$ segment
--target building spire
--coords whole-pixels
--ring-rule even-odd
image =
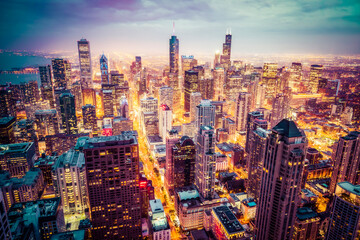
[[[175,22],[173,20],[173,34],[175,34]]]

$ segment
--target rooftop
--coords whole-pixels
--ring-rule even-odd
[[[275,131],[282,135],[283,135],[289,138],[298,137],[302,137],[302,135],[295,123],[296,122],[286,119],[284,119],[280,121],[273,129]]]
[[[30,147],[35,143],[32,142],[26,142],[22,143],[8,144],[0,145],[0,156],[3,155],[21,153],[26,153]]]
[[[75,147],[75,150],[82,149],[89,149],[98,147],[113,146],[120,145],[137,144],[137,132],[135,131],[128,131],[126,132],[121,132],[123,133],[119,135],[109,136],[103,136],[91,138],[87,137],[79,137]]]
[[[197,190],[193,189],[194,190],[188,190],[177,192],[179,196],[180,200],[181,201],[186,200],[199,198],[200,196]]]
[[[6,117],[0,118],[0,127],[6,127],[14,123],[15,123],[15,118],[11,116]]]
[[[299,208],[297,211],[296,215],[298,219],[302,221],[305,220],[317,217],[318,215],[317,213],[310,208],[306,207],[302,207],[304,208]]]
[[[360,185],[354,185],[349,182],[341,182],[337,184],[339,185],[338,186],[347,191],[358,196],[360,196]]]
[[[219,207],[214,207],[213,210],[219,220],[224,227],[228,234],[232,234],[240,232],[245,231],[243,227],[242,227],[240,223],[235,216],[227,206],[217,206]]]
[[[164,212],[164,209],[160,199],[153,199],[155,200],[150,200],[149,202],[152,213],[160,212]]]
[[[360,132],[356,131],[352,131],[354,132],[350,132],[347,136],[341,137],[345,140],[354,140],[358,138],[359,136],[360,138]]]
[[[63,232],[55,234],[52,235],[50,239],[53,240],[84,240],[85,238],[85,230],[77,230],[75,231]]]
[[[66,166],[75,166],[80,167],[85,165],[85,160],[84,155],[83,153],[79,151],[75,151],[74,149],[70,149],[70,150],[61,155],[56,162],[53,167],[53,169],[62,168],[63,168]]]
[[[37,110],[35,111],[35,115],[39,115],[50,114],[48,115],[52,114],[56,114],[56,110],[54,109],[47,109],[45,110]]]

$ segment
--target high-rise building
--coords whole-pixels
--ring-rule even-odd
[[[16,101],[13,96],[13,90],[9,87],[5,86],[0,88],[0,117],[4,117],[11,116],[15,117],[17,116],[16,107]]]
[[[159,89],[159,105],[166,105],[171,109],[173,109],[173,88],[172,88],[168,86],[164,86]]]
[[[95,130],[97,125],[96,116],[96,110],[94,105],[86,104],[88,105],[83,106],[82,109],[83,118],[83,122],[85,129],[90,129]]]
[[[120,100],[120,105],[118,111],[118,116],[125,118],[129,118],[129,107],[128,102],[125,96],[122,96]]]
[[[259,200],[256,216],[256,239],[283,239],[292,239],[297,208],[301,200],[300,196],[301,184],[307,141],[304,133],[299,130],[294,122],[284,119],[275,126],[268,135],[264,157]]]
[[[276,63],[264,63],[263,69],[262,84],[264,84],[266,89],[265,94],[266,98],[270,98],[270,99],[275,96],[276,92],[277,82],[277,72],[278,64]]]
[[[138,142],[134,132],[128,132],[121,135],[106,137],[84,138],[79,139],[75,149],[80,149],[84,152],[86,169],[87,189],[89,200],[90,213],[92,228],[92,234],[94,239],[99,239],[103,238],[110,239],[116,239],[120,238],[129,239],[140,239],[142,234],[141,221],[141,208],[139,178],[139,157]]]
[[[222,101],[225,96],[224,90],[225,86],[225,72],[224,68],[220,67],[216,67],[213,71],[214,87],[214,99],[216,100],[220,100]]]
[[[48,199],[43,199],[35,201],[17,203],[12,205],[8,212],[8,216],[9,222],[11,226],[16,226],[21,225],[24,227],[23,230],[18,229],[14,227],[13,229],[12,236],[16,239],[42,239],[46,240],[50,239],[52,235],[61,232],[65,231],[65,221],[62,209],[61,202],[61,198],[52,198]],[[27,233],[30,235],[27,236],[23,233]],[[16,238],[14,237],[16,234]]]
[[[332,174],[330,186],[330,193],[334,193],[336,188],[337,183],[347,181],[355,185],[360,185],[360,174],[359,170],[360,166],[360,132],[353,131],[355,132],[351,132],[346,136],[340,137],[338,142],[334,146],[332,157],[332,159],[334,166],[334,170]]]
[[[45,65],[47,66],[39,66],[39,70],[40,82],[42,87],[48,87],[52,88],[53,84],[52,81],[51,66],[49,65]]]
[[[200,92],[194,92],[190,94],[190,121],[192,122],[196,121],[196,118],[197,106],[201,103],[202,97]]]
[[[254,111],[248,113],[246,121],[246,138],[245,151],[249,154],[250,144],[253,132],[252,131],[257,129],[258,125],[258,121],[256,124],[255,121],[257,119],[262,119],[264,118],[264,114],[262,112],[258,111]],[[263,125],[261,127],[266,130],[267,128],[267,121],[265,121]]]
[[[13,239],[12,238],[9,224],[7,215],[7,211],[5,210],[5,206],[4,202],[3,195],[0,188],[0,239],[9,240]]]
[[[288,87],[284,92],[284,93],[277,94],[272,103],[271,118],[271,127],[275,126],[278,123],[283,119],[289,117],[290,109],[290,97],[291,91]]]
[[[67,69],[66,66],[66,60],[58,58],[54,59],[52,59],[52,63],[53,77],[54,77],[53,82],[53,86],[54,90],[66,89],[68,80],[66,74]]]
[[[313,93],[317,93],[318,91],[319,81],[322,76],[323,68],[323,66],[321,65],[311,65],[309,78],[308,87],[308,92]]]
[[[10,116],[8,117],[4,117],[0,118],[0,144],[6,144],[15,143],[15,141],[14,126],[16,121],[15,117]]]
[[[91,62],[90,47],[90,43],[86,39],[82,39],[76,43],[78,43],[79,62],[80,68],[81,85],[85,88],[89,87],[90,89],[92,86],[92,71]]]
[[[214,127],[204,125],[199,128],[197,136],[196,165],[195,169],[196,171],[195,184],[198,189],[200,194],[206,199],[213,199],[215,196],[215,179],[216,165],[215,142],[215,136]]]
[[[122,117],[115,117],[113,120],[112,131],[113,135],[118,135],[122,133],[124,131],[133,131],[133,122],[131,119]]]
[[[141,99],[140,107],[142,112],[157,112],[158,110],[158,101],[157,99],[152,97],[147,97],[149,98],[145,98]]]
[[[220,58],[220,63],[225,67],[223,68],[228,69],[231,65],[231,45],[232,37],[231,33],[227,33],[225,37],[225,43],[223,43],[223,53]]]
[[[290,69],[290,73],[289,86],[292,90],[294,92],[299,92],[300,90],[300,85],[302,82],[302,65],[301,63],[293,62]]]
[[[30,170],[33,166],[36,157],[35,153],[36,151],[34,142],[27,142],[25,143],[18,143],[14,144],[0,145],[0,170],[4,170],[9,172],[12,177],[16,177],[20,178],[25,176],[26,172]]]
[[[355,240],[360,238],[360,185],[354,185],[348,182],[341,182],[337,184],[335,192],[335,198],[333,206],[331,210],[331,214],[329,226],[328,231],[326,235],[326,240],[335,240],[340,239]]]
[[[38,136],[39,139],[48,135],[53,135],[59,133],[59,127],[58,122],[57,113],[55,109],[50,109],[46,110],[36,110],[35,113],[35,122],[37,126]]]
[[[189,112],[190,110],[190,97],[191,93],[198,92],[199,90],[199,80],[198,73],[197,71],[189,70],[190,71],[185,71],[184,88],[185,88],[184,95],[184,106],[185,112]]]
[[[59,155],[60,155],[66,152],[75,146],[76,143],[79,137],[89,136],[89,133],[68,134],[62,133],[58,133],[60,134],[50,135],[46,136],[45,139],[46,150],[46,154],[50,155],[54,153],[55,152]]]
[[[266,144],[267,137],[270,132],[260,127],[253,130],[250,130],[252,133],[249,139],[248,149],[248,158],[247,165],[248,177],[248,181],[247,192],[250,197],[258,200],[260,195],[261,173],[262,175],[263,161],[265,156]]]
[[[303,208],[298,208],[296,215],[295,225],[293,226],[294,230],[293,238],[291,239],[302,240],[314,240],[318,239],[319,230],[321,221],[320,215],[310,208],[306,207],[301,207]]]
[[[165,143],[165,139],[168,131],[170,131],[172,127],[172,112],[170,108],[166,105],[161,105],[159,108],[159,133],[160,137],[162,137],[164,143]]]
[[[172,169],[169,169],[169,174],[167,174],[168,190],[171,194],[177,188],[193,185],[195,181],[195,170],[196,150],[196,146],[192,140],[188,136],[184,136],[180,139],[176,137],[174,138],[169,137],[167,140],[167,147],[169,147],[170,155],[169,160],[170,164],[166,166]]]
[[[104,84],[110,84],[109,79],[108,62],[108,61],[105,55],[103,53],[100,58],[100,63],[101,79],[101,83]]]
[[[113,116],[114,114],[114,110],[113,93],[115,91],[108,89],[110,90],[102,90],[103,98],[104,112],[104,116]]]
[[[79,81],[77,81],[71,85],[71,93],[74,95],[75,99],[75,106],[77,115],[81,115],[82,113],[82,108],[83,104],[82,103],[83,99],[81,85]]]
[[[215,125],[215,107],[211,102],[210,100],[201,100],[200,104],[196,107],[196,130],[198,131],[201,126],[209,126],[214,127]]]
[[[235,114],[236,130],[238,131],[245,132],[246,130],[246,121],[249,111],[250,113],[251,99],[251,94],[246,92],[240,92],[238,96],[237,102],[236,105],[236,116]]]
[[[166,138],[166,155],[165,170],[166,168],[165,177],[165,184],[166,188],[170,195],[174,195],[174,165],[173,150],[173,146],[179,141],[180,137],[177,130],[173,129],[168,132]]]
[[[169,59],[170,73],[175,74],[173,75],[178,76],[179,66],[179,40],[174,34],[169,40],[169,46],[170,44],[169,51],[170,56]],[[174,86],[170,86],[173,87],[174,89]]]
[[[97,101],[95,100],[97,100],[95,90],[90,88],[86,88],[84,89],[84,88],[82,89],[83,101],[82,100],[83,105],[91,104],[89,105],[96,105]]]
[[[184,75],[186,70],[187,71],[190,70],[197,65],[197,61],[194,57],[193,55],[188,56],[182,55],[181,58],[181,62],[182,74]]]
[[[124,74],[122,74],[117,71],[111,71],[110,74],[110,80],[112,80],[108,83],[111,84],[112,84],[116,86],[124,86],[125,83]]]
[[[64,93],[60,95],[60,104],[62,123],[62,128],[66,130],[64,131],[68,134],[76,134],[78,130],[77,126],[77,122],[75,104],[75,100],[74,96],[70,93]]]
[[[79,151],[75,151],[74,149],[70,149],[69,151],[61,155],[57,160],[53,166],[52,175],[55,192],[56,197],[61,197],[61,203],[65,214],[84,213],[88,206],[86,187],[87,186],[85,168],[85,161],[84,154]]]

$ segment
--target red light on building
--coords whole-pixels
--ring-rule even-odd
[[[102,135],[105,136],[112,136],[112,128],[106,128],[102,129]]]
[[[147,181],[140,181],[140,188],[144,189],[146,187],[147,183]]]

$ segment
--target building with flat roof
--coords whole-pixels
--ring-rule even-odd
[[[87,190],[89,202],[90,216],[92,223],[92,234],[94,239],[116,239],[121,237],[125,239],[140,239],[142,234],[141,211],[139,173],[139,152],[136,132],[130,131],[119,135],[104,137],[93,137],[95,138],[83,137],[78,139],[75,149],[84,153],[87,184]]]
[[[0,188],[0,239],[9,240],[13,239],[11,235],[10,227],[9,224],[7,216],[7,212],[6,210],[2,192]]]
[[[212,220],[213,218],[212,230],[215,235],[217,239],[240,239],[245,236],[245,230],[235,216],[227,206],[217,206],[219,207],[214,207],[212,210]]]
[[[59,156],[52,168],[52,175],[55,193],[56,197],[61,197],[64,214],[83,213],[88,208],[88,204],[86,188],[87,185],[85,173],[85,162],[84,153],[71,149],[60,156]]]
[[[302,207],[304,208],[299,208],[297,209],[296,218],[295,220],[293,238],[291,239],[298,240],[316,240],[318,236],[318,233],[320,225],[321,218],[320,217],[315,211],[310,208],[306,207]]]
[[[85,236],[86,233],[85,230],[77,230],[75,231],[71,231],[67,232],[57,233],[51,236],[50,240],[84,240],[86,239]]]
[[[341,182],[337,184],[335,192],[335,198],[331,212],[329,227],[326,237],[326,240],[348,239],[351,240],[360,239],[360,185],[354,185],[349,182]]]
[[[25,228],[32,228],[34,233],[35,240],[45,239],[49,239],[52,235],[65,230],[65,222],[62,210],[60,198],[52,198],[50,199],[45,199],[34,201],[18,203],[12,205],[8,212],[8,216],[9,222],[13,236],[19,234],[17,226],[22,222]]]
[[[24,176],[27,171],[32,168],[36,157],[36,153],[35,144],[32,142],[26,142],[24,143],[18,143],[14,144],[0,145],[0,170],[4,170],[9,172],[12,177],[16,177],[20,178]]]
[[[163,206],[160,199],[153,199],[155,200],[150,200],[150,214],[149,212],[151,222],[153,239],[159,239],[170,240],[171,238],[171,230],[166,217]]]
[[[14,126],[14,125],[16,121],[15,117],[9,116],[7,117],[0,118],[0,144],[6,144],[15,143]]]
[[[0,187],[2,191],[4,199],[5,207],[8,211],[12,204],[21,202],[32,201],[38,200],[44,188],[44,183],[43,176],[41,170],[36,168],[32,168],[21,178],[11,177],[8,171],[0,171]]]

